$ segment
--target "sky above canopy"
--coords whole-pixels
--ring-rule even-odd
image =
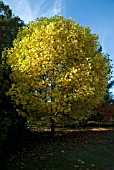
[[[34,20],[39,17],[48,17],[56,15],[61,15],[65,17],[66,18],[72,17],[72,19],[78,21],[80,25],[90,27],[92,33],[100,34],[99,35],[99,40],[102,47],[104,53],[108,53],[110,55],[110,59],[113,59],[112,64],[114,64],[114,0],[4,0],[2,1],[6,4],[4,5],[9,5],[15,15],[15,16],[19,16],[26,24],[29,22]],[[114,88],[112,90],[114,93]],[[114,72],[114,68],[113,67],[113,72]],[[114,77],[114,73],[113,74],[113,79]]]

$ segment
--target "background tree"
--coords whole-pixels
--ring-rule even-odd
[[[94,108],[94,112],[95,112],[93,116],[92,115],[91,120],[99,121],[104,122],[110,121],[114,120],[114,99],[112,93],[111,91],[110,93],[110,89],[113,87],[114,83],[114,80],[113,80],[109,82],[107,86],[107,92],[106,90],[105,100],[97,106]]]
[[[78,120],[79,119],[87,119],[91,114],[92,109],[103,100],[106,93],[106,87],[109,80],[111,76],[111,66],[109,57],[98,52],[99,45],[98,39],[98,35],[92,34],[90,29],[82,27],[78,23],[74,22],[71,18],[67,20],[61,16],[56,16],[51,18],[42,18],[38,19],[34,22],[29,23],[23,30],[18,33],[18,35],[13,44],[14,47],[7,51],[5,55],[6,55],[8,59],[8,63],[11,67],[12,71],[10,77],[13,82],[12,86],[7,94],[11,96],[15,104],[19,106],[18,110],[17,108],[18,113],[40,119],[44,121],[50,122],[51,126],[51,130],[54,131],[54,122],[64,122],[65,117],[67,117]],[[22,109],[19,108],[22,106]]]
[[[114,86],[114,80],[113,80],[109,82],[107,86],[106,96],[105,97],[105,101],[106,101],[110,104],[114,103],[113,95],[111,91],[110,93],[110,89]]]
[[[8,48],[12,46],[12,41],[13,43],[14,38],[16,38],[17,33],[19,29],[19,27],[20,27],[24,26],[24,22],[18,17],[16,17],[12,14],[12,10],[8,7],[10,6],[5,5],[1,0],[0,3],[0,56],[4,48]]]
[[[11,73],[11,69],[6,62],[7,60],[7,58],[6,57],[2,58],[2,50],[3,52],[4,48],[8,48],[7,49],[12,46],[13,41],[17,34],[19,28],[23,26],[25,26],[24,25],[23,21],[13,15],[11,10],[8,5],[7,7],[1,0],[0,3],[0,147],[3,143],[3,142],[7,140],[10,135],[11,138],[11,134],[17,133],[17,129],[18,129],[23,126],[24,126],[22,119],[22,117],[19,117],[13,104],[11,101],[11,100],[10,96],[6,96],[6,94],[5,94],[9,89],[10,88],[12,83],[10,79],[9,78],[9,74]]]

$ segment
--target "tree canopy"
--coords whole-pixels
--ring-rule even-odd
[[[1,1],[0,2],[0,100],[0,110],[9,110],[9,108],[11,104],[9,100],[7,99],[10,98],[6,96],[5,92],[8,91],[9,88],[11,84],[11,80],[9,78],[9,73],[11,73],[11,70],[9,66],[6,61],[8,59],[4,58],[6,57],[2,58],[2,50],[3,52],[4,48],[8,48],[7,49],[11,47],[13,42],[14,38],[16,38],[17,33],[20,27],[24,26],[24,22],[18,17],[16,17],[12,14],[12,10],[6,5]]]
[[[12,13],[12,11],[7,4],[6,6],[1,0],[0,3],[0,55],[4,48],[10,48],[12,45],[12,43],[17,34],[19,27],[21,27],[25,24],[24,23],[20,18],[15,16]]]
[[[22,114],[39,118],[40,119],[49,121],[52,120],[59,121],[63,120],[67,116],[74,119],[80,119],[87,118],[91,113],[92,108],[103,100],[106,93],[107,84],[111,77],[111,64],[108,55],[103,54],[99,49],[100,45],[98,41],[98,35],[92,34],[90,28],[86,27],[82,27],[79,23],[76,22],[71,19],[66,19],[61,16],[56,16],[49,18],[40,18],[35,21],[30,23],[26,26],[18,33],[17,37],[13,43],[13,48],[4,52],[4,56],[8,58],[7,62],[11,67],[12,71],[9,78],[13,81],[12,86],[7,94],[11,96],[15,104],[19,106],[17,110],[19,114]]]
[[[7,49],[11,47],[13,43],[12,43],[17,34],[18,31],[20,27],[24,26],[24,22],[19,18],[14,16],[12,13],[11,9],[1,1],[0,2],[0,148],[4,142],[5,141],[13,134],[13,136],[15,131],[16,135],[19,133],[16,131],[20,129],[20,132],[22,132],[20,127],[24,126],[26,124],[22,123],[22,117],[18,115],[14,106],[11,100],[11,97],[6,95],[6,93],[9,89],[10,88],[12,83],[11,79],[9,79],[9,74],[11,73],[11,69],[9,65],[7,63],[7,58],[5,57],[2,58],[2,50],[3,52],[4,48],[8,48]]]

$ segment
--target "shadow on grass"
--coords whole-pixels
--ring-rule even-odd
[[[63,169],[70,170],[78,169],[81,170],[99,170],[105,168],[104,170],[106,170],[106,167],[111,168],[108,170],[113,170],[114,164],[114,129],[109,127],[110,128],[95,128],[91,127],[93,128],[73,129],[68,128],[64,129],[56,129],[56,133],[54,138],[51,137],[51,135],[50,131],[48,131],[40,132],[34,131],[36,132],[29,132],[22,141],[17,144],[19,145],[10,145],[10,149],[9,147],[5,148],[4,161],[2,168],[6,170],[14,170],[14,169],[18,170],[22,169],[33,170],[65,170]]]

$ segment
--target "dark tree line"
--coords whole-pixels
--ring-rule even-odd
[[[15,138],[19,135],[21,136],[24,131],[22,130],[25,128],[25,124],[26,120],[21,116],[18,115],[16,111],[16,108],[11,101],[11,98],[6,95],[6,93],[10,87],[11,85],[11,81],[9,77],[9,75],[11,72],[10,65],[9,67],[6,63],[7,58],[4,57],[3,59],[2,54],[5,48],[7,49],[11,47],[12,47],[13,41],[15,38],[19,29],[24,26],[24,22],[18,17],[14,16],[11,9],[1,1],[0,2],[0,149],[4,147],[2,146],[8,141]]]

